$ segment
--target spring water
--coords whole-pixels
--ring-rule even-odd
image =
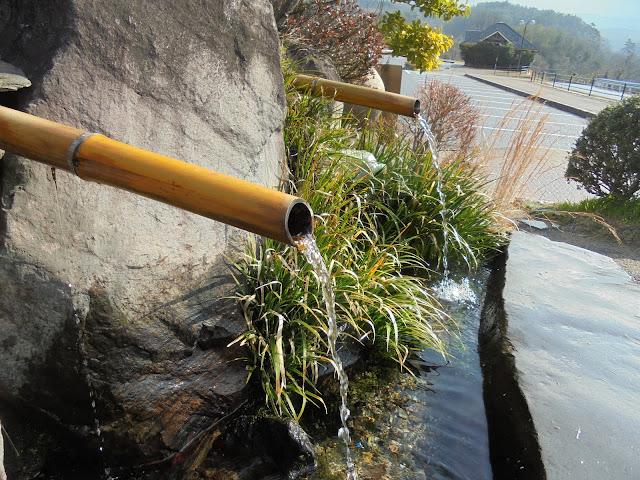
[[[304,255],[307,261],[315,271],[321,286],[327,310],[328,324],[327,337],[331,356],[339,382],[341,401],[340,411],[341,427],[338,432],[338,437],[343,440],[346,447],[347,480],[354,480],[358,478],[350,448],[351,439],[347,421],[351,413],[347,406],[348,378],[344,369],[342,361],[337,351],[338,328],[335,310],[335,295],[331,286],[331,278],[313,236],[305,235],[296,239],[296,246]]]
[[[440,205],[440,213],[443,234],[442,251],[442,281],[434,287],[434,292],[439,298],[447,300],[466,301],[472,301],[474,294],[467,279],[458,283],[450,277],[448,254],[449,248],[449,239],[450,229],[455,237],[458,237],[458,233],[449,223],[449,213],[447,209],[446,196],[443,190],[443,181],[442,166],[437,149],[437,145],[435,137],[427,120],[419,113],[416,118],[424,133],[426,138],[432,161],[437,173],[437,179],[436,188]]]

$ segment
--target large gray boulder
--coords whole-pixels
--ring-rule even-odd
[[[187,441],[242,400],[246,377],[243,364],[231,361],[245,353],[226,346],[245,326],[230,297],[235,290],[226,261],[241,248],[245,232],[120,190],[83,181],[71,175],[9,154],[1,162],[0,263],[0,412],[7,429],[27,424],[19,420],[36,411],[92,449],[102,444],[106,464],[120,464],[163,456],[180,449]],[[34,85],[12,97],[13,106],[39,116],[267,186],[276,186],[283,156],[282,126],[285,110],[276,26],[270,0],[193,2],[189,0],[134,1],[92,0],[0,0],[0,57],[21,69]],[[24,454],[19,462],[37,470],[39,461]],[[18,440],[27,452],[30,440]]]

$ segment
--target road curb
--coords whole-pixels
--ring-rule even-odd
[[[469,74],[464,74],[464,76],[483,83],[499,88],[524,97],[534,99],[549,106],[586,118],[590,118],[596,115],[594,112],[582,109],[546,98],[525,92],[521,90],[514,88],[489,80]]]

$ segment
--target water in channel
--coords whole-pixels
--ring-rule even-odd
[[[321,286],[327,310],[328,324],[327,337],[331,356],[339,381],[339,387],[341,402],[339,411],[342,425],[338,432],[338,437],[343,440],[346,447],[347,480],[357,480],[358,477],[353,460],[350,447],[351,439],[347,421],[350,415],[350,411],[347,406],[347,398],[349,381],[341,359],[337,352],[338,329],[335,308],[335,296],[331,284],[331,278],[314,238],[311,234],[296,238],[296,246],[304,255],[307,261],[315,271]]]
[[[470,278],[462,279],[450,272],[452,278],[462,291],[453,294],[451,299],[440,299],[459,328],[458,339],[451,340],[448,348],[451,358],[447,362],[436,352],[427,349],[420,353],[420,365],[414,364],[414,374],[399,370],[394,363],[385,369],[377,365],[361,364],[350,371],[352,412],[350,423],[354,449],[354,460],[361,478],[388,480],[489,480],[493,479],[489,453],[488,429],[483,398],[481,365],[478,353],[478,330],[489,271],[482,270]],[[307,480],[335,480],[344,465],[343,449],[338,446],[332,431],[320,431],[313,434],[314,441],[318,443],[319,466],[317,471],[303,478]]]

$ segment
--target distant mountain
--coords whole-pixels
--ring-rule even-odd
[[[640,79],[640,62],[634,60],[629,65],[629,59],[624,57],[621,51],[626,41],[630,39],[640,46],[640,23],[634,19],[606,18],[585,15],[584,18],[547,9],[545,10],[513,4],[508,1],[480,2],[472,6],[470,16],[466,18],[457,18],[445,23],[438,19],[426,19],[433,26],[441,26],[444,33],[453,36],[456,44],[462,42],[467,30],[483,30],[498,22],[504,22],[521,34],[524,34],[524,26],[520,24],[521,19],[536,21],[527,25],[526,39],[535,45],[538,51],[532,66],[549,71],[586,75],[609,76],[637,81]],[[400,10],[407,19],[423,18],[417,9],[413,10],[408,5],[395,3],[389,0],[357,0],[361,8],[377,13]],[[455,46],[447,55],[455,58],[457,49]]]
[[[600,32],[602,37],[607,41],[610,48],[615,51],[620,51],[624,46],[627,40],[630,39],[640,47],[640,22],[637,18],[631,19],[626,18],[604,17],[593,15],[582,15],[581,17],[587,22],[595,24]]]

